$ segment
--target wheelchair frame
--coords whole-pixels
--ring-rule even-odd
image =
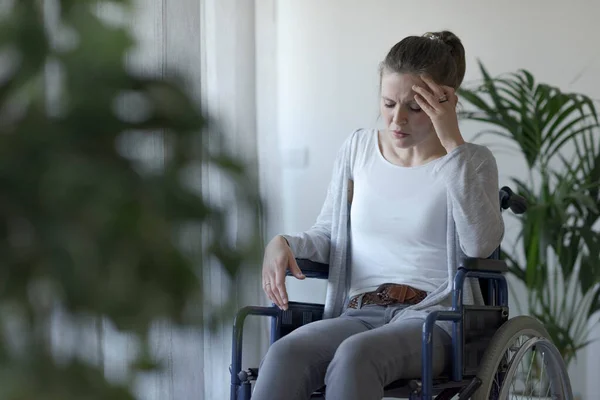
[[[506,263],[500,259],[500,246],[488,259],[468,258],[463,261],[453,281],[452,306],[450,310],[430,312],[423,323],[422,338],[422,368],[421,379],[403,379],[390,384],[384,389],[386,397],[408,397],[412,400],[431,400],[442,393],[446,395],[437,398],[449,399],[458,393],[460,400],[469,399],[483,383],[477,376],[478,368],[487,346],[496,332],[508,319],[509,314],[508,301],[508,287],[504,273],[508,271]],[[286,311],[281,310],[276,306],[266,307],[250,306],[240,309],[235,318],[233,327],[230,400],[251,400],[251,382],[258,376],[258,369],[241,370],[242,360],[242,345],[244,322],[249,315],[271,317],[271,344],[293,330],[312,321],[322,319],[324,304],[290,302]],[[453,323],[452,336],[452,358],[450,376],[434,380],[432,372],[433,356],[432,334],[436,321],[449,321]],[[484,306],[462,305],[463,286],[467,278],[473,278],[484,279],[488,286],[482,285],[482,292],[487,292],[487,298]],[[510,208],[517,214],[523,213],[527,207],[524,199],[516,195],[508,187],[503,187],[500,191],[501,210]],[[328,279],[328,265],[307,260],[297,259],[298,265],[307,278]]]
[[[508,319],[508,290],[506,280],[502,273],[508,271],[505,262],[497,260],[499,248],[490,259],[466,259],[459,269],[454,279],[451,311],[434,311],[429,314],[423,324],[422,339],[422,380],[402,380],[386,387],[386,396],[406,395],[406,388],[411,399],[431,400],[435,389],[440,390],[452,388],[462,388],[461,395],[466,399],[482,384],[475,375],[477,362],[465,371],[464,358],[480,358],[482,351],[500,325]],[[290,331],[318,319],[322,316],[323,304],[289,302],[289,310],[283,311],[276,306],[266,307],[250,306],[242,308],[235,317],[233,329],[230,400],[251,400],[251,381],[258,375],[255,369],[241,371],[242,355],[243,329],[245,320],[250,315],[271,317],[271,344],[285,335],[283,327]],[[433,344],[431,339],[434,326],[437,321],[453,321],[452,342],[452,366],[449,380],[441,379],[435,387],[432,374]],[[489,314],[482,317],[488,325],[487,333],[480,343],[474,342],[475,353],[465,355],[465,338],[464,331],[465,315],[470,313]],[[462,306],[462,296],[464,283],[467,278],[488,279],[488,306]],[[306,278],[327,279],[329,266],[298,258],[298,263]],[[489,324],[490,320],[495,326],[492,330]],[[299,322],[300,312],[303,318]]]

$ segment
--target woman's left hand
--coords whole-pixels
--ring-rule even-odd
[[[420,107],[430,118],[433,124],[435,130],[442,144],[448,153],[465,142],[459,130],[458,121],[456,110],[458,99],[454,89],[450,87],[436,84],[432,79],[422,74],[421,78],[428,88],[417,85],[413,85],[413,89],[416,93],[415,100]]]

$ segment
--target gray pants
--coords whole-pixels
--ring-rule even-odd
[[[421,338],[423,319],[394,320],[394,316],[405,306],[384,306],[368,305],[358,309],[349,309],[338,318],[318,321],[302,326],[273,344],[270,348],[259,370],[259,376],[252,396],[252,400],[307,400],[314,391],[327,384],[326,399],[331,400],[381,400],[385,386],[401,378],[417,378],[421,376]],[[443,372],[450,363],[451,337],[440,328],[436,327],[433,338],[433,370],[434,376]]]

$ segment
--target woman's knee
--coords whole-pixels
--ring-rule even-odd
[[[306,345],[306,340],[300,336],[289,335],[280,339],[271,345],[259,368],[259,373],[253,396],[262,399],[294,399],[307,398],[314,386],[311,374],[311,352]]]
[[[294,366],[299,366],[305,364],[310,360],[309,356],[311,352],[305,340],[300,337],[287,336],[278,340],[271,345],[263,362],[264,363],[275,363],[283,368]]]
[[[369,342],[368,338],[363,335],[358,335],[349,338],[342,342],[335,354],[335,357],[350,362],[355,361],[364,363],[368,361],[371,346]]]
[[[326,377],[326,381],[342,377],[355,379],[359,374],[363,374],[368,369],[373,370],[377,370],[376,360],[371,359],[373,352],[367,340],[358,335],[347,339],[338,348],[327,370]]]

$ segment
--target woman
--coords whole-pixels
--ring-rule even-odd
[[[303,258],[330,264],[324,319],[301,327],[271,346],[262,364],[253,396],[255,400],[308,399],[311,393],[326,384],[326,399],[354,400],[380,400],[385,386],[398,379],[419,377],[421,370],[421,333],[423,321],[429,311],[447,308],[451,303],[452,280],[463,257],[489,257],[501,242],[504,232],[498,196],[498,174],[495,160],[488,148],[465,142],[459,129],[456,112],[457,98],[456,94],[465,74],[464,49],[459,39],[449,31],[406,37],[392,48],[380,67],[381,112],[386,130],[358,130],[347,139],[338,154],[326,200],[316,223],[310,230],[296,235],[279,235],[270,242],[265,251],[263,270],[263,287],[269,298],[284,310],[288,302],[284,279],[287,268],[299,279],[304,278],[294,259]],[[451,336],[449,323],[438,323],[434,332],[434,374],[440,374],[450,363]],[[464,304],[482,304],[477,281],[466,283],[463,300]]]

